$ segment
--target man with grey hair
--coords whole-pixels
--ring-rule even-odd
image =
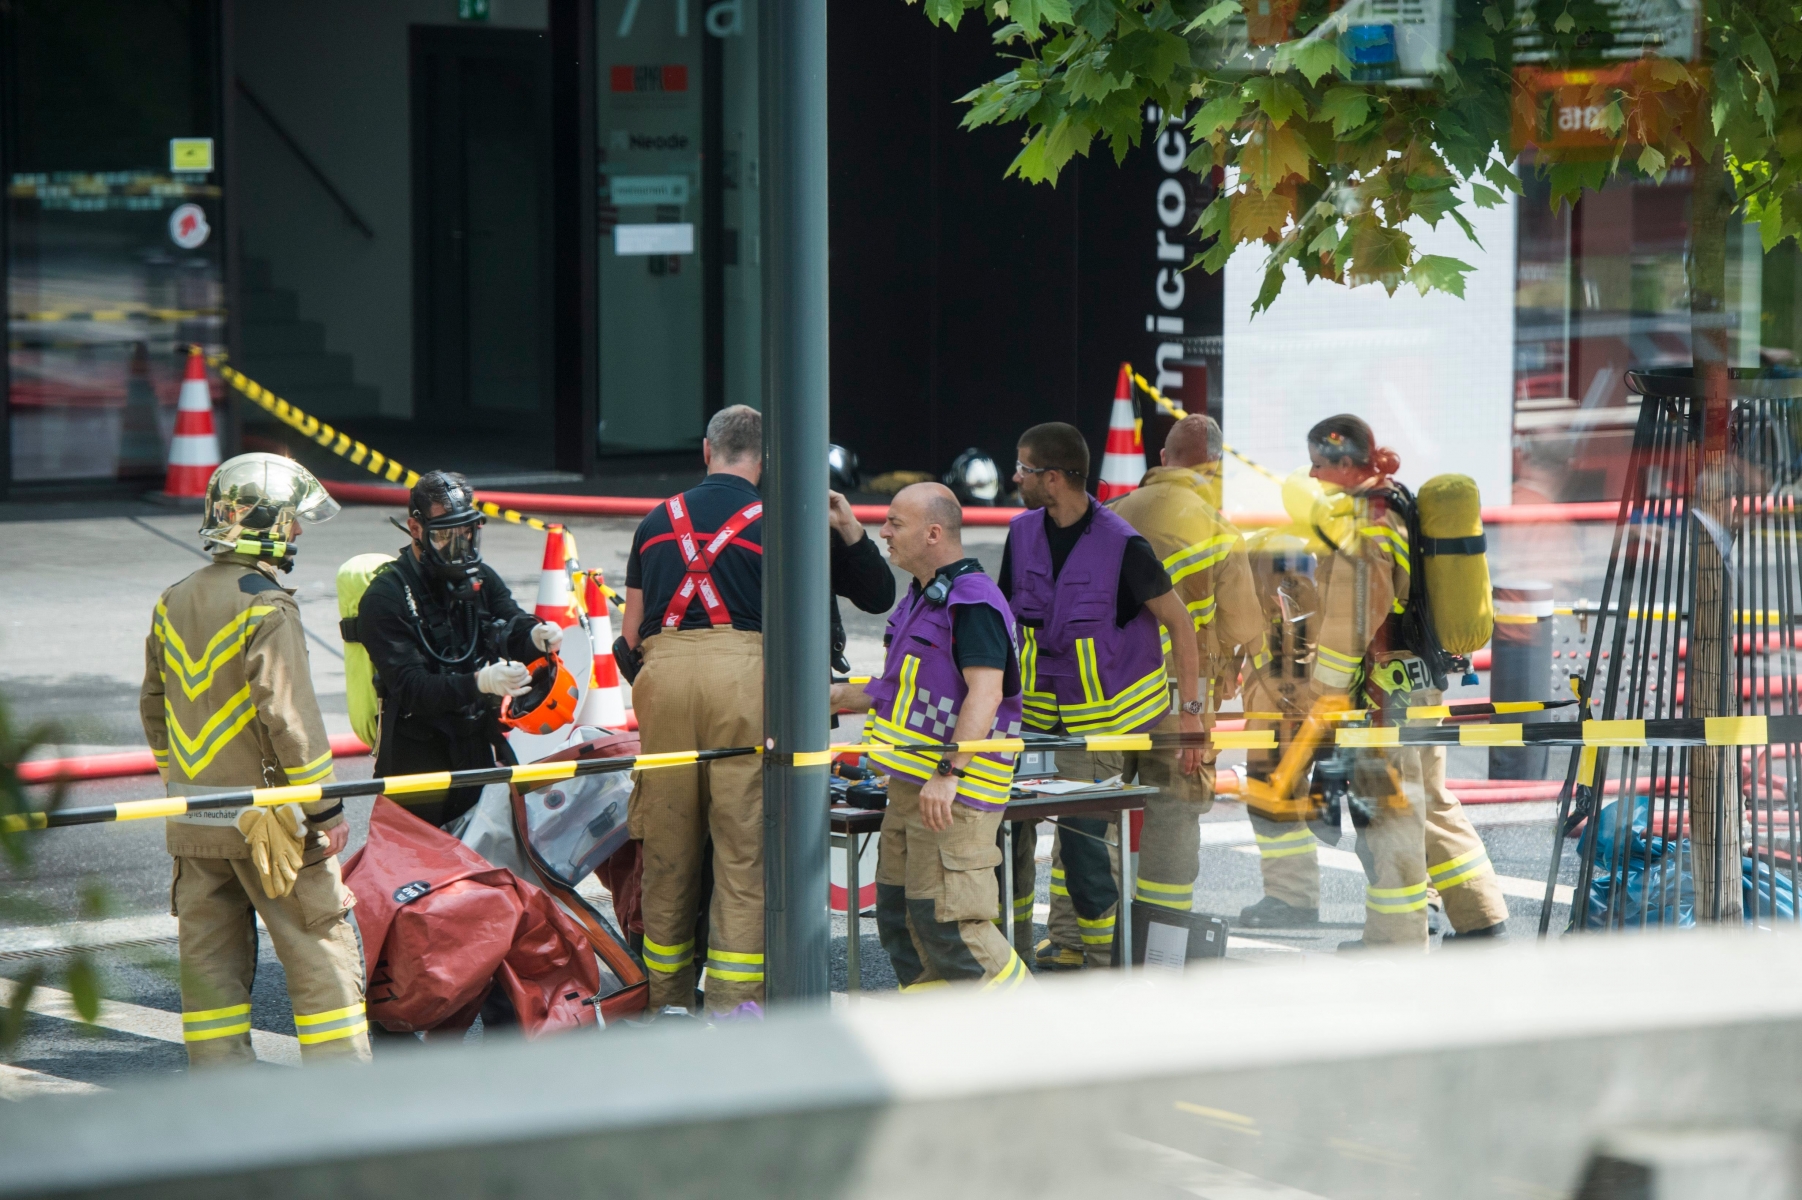
[[[708,473],[704,481],[652,510],[639,525],[628,559],[623,641],[641,661],[632,686],[643,752],[662,753],[761,744],[763,726],[761,414],[737,404],[710,419],[702,449]],[[713,889],[705,942],[705,1008],[726,1013],[764,996],[763,803],[760,760],[744,757],[689,767],[662,768],[641,773],[629,808],[629,834],[642,840],[644,947],[652,1012],[690,1009],[695,998],[697,914],[708,838],[713,840]]]

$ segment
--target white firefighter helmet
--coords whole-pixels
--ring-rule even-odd
[[[341,508],[312,473],[290,458],[268,453],[256,452],[239,455],[221,464],[209,479],[200,534],[208,553],[245,553],[272,560],[284,569],[290,568],[295,550],[294,539],[297,521],[316,523],[331,519]]]

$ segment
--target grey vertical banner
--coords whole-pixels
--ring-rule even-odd
[[[759,13],[761,127],[763,174],[765,409],[764,537],[766,994],[769,1001],[825,1003],[829,982],[828,851],[829,597],[827,502],[828,351],[827,0],[771,0]]]

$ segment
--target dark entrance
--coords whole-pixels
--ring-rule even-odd
[[[415,429],[456,440],[459,460],[470,473],[551,468],[553,464],[553,322],[551,58],[547,36],[529,31],[414,26],[411,32],[414,275]],[[467,434],[505,434],[476,443]]]

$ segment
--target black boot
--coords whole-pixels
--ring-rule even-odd
[[[1270,929],[1309,927],[1319,923],[1319,908],[1302,908],[1291,905],[1273,896],[1266,896],[1258,902],[1241,910],[1236,924],[1240,927]]]

